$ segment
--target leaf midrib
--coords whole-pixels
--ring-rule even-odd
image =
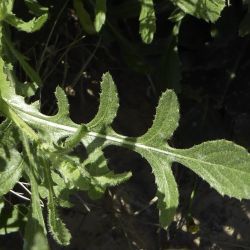
[[[191,161],[215,167],[218,166],[225,168],[227,166],[220,164],[213,163],[201,160],[196,158],[192,158],[179,154],[178,154],[157,148],[143,144],[134,142],[135,141],[129,141],[130,137],[119,135],[119,138],[114,136],[106,135],[99,133],[90,131],[86,134],[92,137],[104,139],[109,141],[113,141],[115,143],[122,144],[123,146],[127,146],[128,148],[135,147],[140,148],[146,150],[152,151],[173,157],[173,161],[174,161],[179,158],[180,159]],[[77,125],[74,127],[53,122],[54,121],[49,121],[50,117],[39,113],[36,114],[27,112],[21,109],[13,103],[12,102],[11,106],[18,110],[18,113],[25,114],[20,116],[28,123],[29,123],[33,122],[32,121],[39,124],[37,125],[44,125],[63,130],[68,132],[69,133],[73,134],[77,129],[79,125]],[[240,169],[236,169],[229,167],[227,167],[231,170],[237,172],[241,171],[242,172],[247,174],[246,172]]]

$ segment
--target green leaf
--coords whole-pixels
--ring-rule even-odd
[[[179,118],[179,106],[177,98],[174,92],[170,90],[168,90],[164,93],[163,93],[161,97],[157,108],[156,111],[155,119],[154,119],[152,127],[142,136],[138,138],[138,142],[150,146],[160,147],[165,146],[165,142],[169,139],[170,139],[174,132],[178,126]]]
[[[195,17],[203,19],[208,22],[213,22],[217,21],[220,16],[222,11],[225,7],[225,0],[215,0],[217,1],[211,0],[171,0],[172,3],[176,5],[183,11],[187,14],[189,14],[195,16]]]
[[[89,34],[95,34],[96,32],[95,27],[92,22],[91,18],[89,14],[84,7],[83,0],[73,0],[73,5],[77,15],[79,19],[79,21],[84,31]]]
[[[38,85],[34,82],[25,82],[27,83],[22,84],[24,83],[17,84],[16,88],[16,92],[17,94],[22,96],[25,97],[29,97],[34,96],[36,92],[38,89]]]
[[[78,127],[76,132],[70,137],[66,139],[66,141],[62,143],[61,150],[64,151],[69,151],[73,149],[81,140],[87,133],[88,130],[86,126],[84,124]]]
[[[131,172],[124,173],[118,174],[116,174],[112,171],[110,171],[106,174],[104,174],[100,176],[95,176],[91,178],[91,183],[92,185],[88,193],[91,198],[94,199],[99,199],[104,193],[107,187],[117,186],[118,185],[128,180],[132,176]]]
[[[119,106],[119,102],[116,87],[110,74],[108,73],[107,73],[103,75],[101,85],[101,89],[102,91],[100,97],[100,105],[97,113],[93,120],[87,124],[85,125],[89,128],[87,129],[94,131],[99,132],[103,130],[103,128],[108,128],[108,127],[113,121],[116,115]]]
[[[140,31],[141,37],[144,43],[148,44],[152,42],[156,28],[155,12],[154,9],[153,0],[142,0],[141,3],[141,9],[139,18],[140,26]]]
[[[5,194],[9,192],[14,186],[20,178],[22,174],[24,163],[18,151],[14,149],[7,148],[6,149],[4,145],[0,144],[0,197]]]
[[[27,211],[26,207],[22,205],[18,205],[8,206],[2,201],[0,201],[0,235],[5,235],[11,233],[20,231],[23,229],[27,219],[26,215]]]
[[[26,172],[29,177],[30,182],[31,186],[31,209],[29,213],[28,220],[25,230],[24,243],[23,249],[26,250],[49,250],[49,247],[48,242],[46,236],[47,233],[44,221],[41,207],[39,194],[38,189],[38,184],[36,179],[35,178],[32,167],[31,169],[29,168],[33,165],[29,166],[26,166]]]
[[[4,20],[7,15],[10,14],[13,8],[14,0],[4,0],[0,2],[0,21]]]
[[[51,171],[52,181],[53,179],[54,185],[54,191],[58,201],[58,206],[68,208],[70,208],[74,206],[70,201],[70,195],[75,193],[76,188],[74,187],[70,187],[69,182],[66,183],[65,178],[64,178],[58,173],[54,171]],[[39,190],[42,196],[43,194],[46,199],[48,197],[48,193],[46,188],[45,187],[41,187],[43,188]],[[73,190],[69,188],[74,188]]]
[[[160,99],[156,112],[152,127],[142,136],[138,138],[127,137],[116,133],[112,129],[111,124],[115,116],[118,106],[118,101],[116,89],[113,80],[109,74],[105,74],[102,81],[102,92],[100,96],[100,106],[96,116],[91,122],[85,125],[88,129],[87,133],[81,138],[81,142],[85,147],[89,157],[80,165],[81,177],[76,167],[72,168],[75,176],[71,181],[71,185],[75,185],[78,177],[88,183],[88,191],[91,197],[95,198],[100,196],[103,192],[106,185],[115,185],[123,181],[131,175],[127,172],[120,175],[114,175],[107,167],[106,161],[102,152],[103,148],[109,145],[115,145],[125,147],[141,154],[151,165],[157,187],[158,205],[160,212],[160,221],[163,226],[167,227],[172,219],[178,204],[178,193],[176,184],[170,167],[172,162],[178,162],[187,166],[201,177],[222,194],[228,195],[240,199],[245,198],[249,198],[250,188],[250,178],[249,174],[250,164],[250,156],[246,149],[224,140],[206,142],[190,149],[174,149],[167,144],[167,140],[169,140],[178,125],[179,115],[179,107],[177,98],[173,91],[169,90],[164,93]],[[48,157],[47,161],[53,163],[58,167],[62,163],[68,163],[61,156],[60,151],[57,152],[52,143],[77,135],[80,126],[70,120],[68,112],[68,104],[66,96],[61,89],[57,89],[57,94],[59,111],[56,115],[51,117],[41,114],[35,107],[31,107],[23,102],[14,95],[8,94],[8,98],[4,98],[6,105],[26,124],[33,130],[35,129],[43,142],[41,149],[44,154],[44,158]],[[58,216],[55,209],[56,203],[53,191],[53,185],[50,178],[50,184],[46,186],[50,189],[49,201],[50,219],[54,233],[59,237],[58,233],[61,229],[61,220],[57,226],[55,219],[59,217]],[[11,119],[18,125],[20,121]],[[49,169],[47,175],[50,176]],[[16,99],[19,100],[17,105]],[[63,231],[60,235],[64,235]]]
[[[92,152],[89,147],[87,150],[89,154],[87,159],[81,164],[81,168],[79,168],[81,175],[80,179],[82,183],[84,179],[86,184],[88,181],[88,193],[91,198],[96,199],[100,198],[105,192],[106,188],[118,185],[128,180],[131,176],[131,172],[120,173],[122,174],[116,174],[108,168],[107,163],[102,150],[102,145],[97,141],[91,143],[96,145]]]
[[[21,118],[18,116],[17,112],[13,111],[7,103],[2,99],[1,98],[1,92],[0,94],[0,113],[2,113],[16,124],[17,127],[22,131],[26,133],[26,135],[35,141],[37,141],[39,138],[35,131]],[[17,98],[18,101],[21,101],[22,99]]]
[[[30,215],[28,221],[26,225],[26,229],[24,237],[24,242],[23,249],[26,250],[50,250],[47,240],[46,236],[44,234],[41,226],[35,217],[36,215],[32,213],[32,215]]]
[[[96,144],[95,150],[94,148],[92,152],[88,146],[87,148],[88,154],[88,158],[83,162],[84,170],[86,167],[87,172],[91,175],[89,176],[99,176],[105,174],[106,174],[110,171],[108,167],[107,166],[107,162],[102,150],[102,145],[98,147],[98,144]],[[96,143],[98,142],[93,142]]]
[[[2,97],[3,98],[9,98],[7,97],[14,94],[14,89],[12,85],[11,87],[11,83],[7,80],[6,68],[7,68],[2,58],[0,56],[0,79],[1,83],[0,88],[0,94]],[[0,34],[1,36],[1,31]]]
[[[24,0],[25,3],[28,7],[31,13],[35,15],[36,16],[40,16],[48,12],[48,8],[45,7],[40,5],[37,1],[38,0]]]
[[[5,148],[7,147],[13,149],[18,144],[20,140],[19,141],[19,136],[15,126],[13,124],[9,119],[5,119],[0,125],[0,148]]]
[[[68,122],[70,120],[69,117],[70,116],[69,111],[69,105],[67,97],[64,92],[60,87],[57,87],[56,90],[55,95],[57,99],[58,111],[58,112],[55,116],[51,117],[51,120],[56,121],[54,122],[68,123],[69,125],[73,123],[71,122],[72,121]]]
[[[176,160],[191,169],[220,193],[226,195],[240,199],[250,199],[250,154],[244,148],[226,140],[205,142],[201,144],[185,150],[177,149],[173,150],[179,155],[176,155]]]
[[[161,154],[151,152],[150,150],[136,149],[136,151],[142,155],[148,162],[151,165],[157,187],[158,206],[159,210],[159,217],[161,225],[166,229],[172,221],[176,212],[178,205],[178,201],[179,195],[177,185],[171,169],[172,160],[167,157]]]
[[[42,15],[37,18],[33,18],[33,19],[27,22],[23,21],[23,20],[18,18],[12,13],[10,14],[9,14],[5,17],[5,21],[9,24],[21,31],[24,31],[29,33],[34,32],[40,29],[48,19],[48,15],[47,13]]]
[[[106,18],[106,0],[98,0],[96,1],[95,12],[95,19],[94,24],[96,32],[98,32],[100,31],[102,27],[105,22]]]
[[[42,82],[42,81],[39,75],[30,65],[26,60],[24,56],[18,51],[15,49],[12,43],[8,37],[7,34],[4,34],[4,40],[6,45],[13,55],[18,61],[25,72],[32,82],[36,83],[38,86],[36,86],[36,90],[39,85],[41,88]]]
[[[81,171],[77,165],[69,161],[65,161],[61,163],[58,169],[66,184],[68,189],[76,189],[83,190],[85,191],[89,189],[90,181],[86,177],[82,175]]]
[[[49,167],[47,163],[43,161],[43,164],[45,175],[46,186],[48,190],[48,221],[50,229],[50,231],[53,237],[59,244],[64,245],[68,245],[70,242],[71,237],[70,233],[60,218],[58,214],[57,209],[58,204],[57,199],[55,196],[54,188],[53,187],[53,183],[50,170],[49,171]]]

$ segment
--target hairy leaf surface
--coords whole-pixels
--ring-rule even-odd
[[[246,149],[231,142],[224,140],[205,142],[201,144],[185,150],[178,150],[180,149],[173,150],[179,154],[177,162],[178,161],[192,170],[205,180],[220,193],[223,195],[225,194],[231,197],[236,197],[239,199],[249,199],[250,197],[250,158],[249,154]]]
[[[43,165],[45,174],[45,179],[46,185],[48,189],[48,219],[50,230],[54,239],[60,244],[64,245],[68,245],[70,243],[71,235],[65,225],[60,218],[58,214],[57,209],[58,204],[57,200],[53,186],[53,182],[52,180],[51,173],[49,170],[49,166],[45,163],[41,165]]]
[[[165,229],[172,222],[178,206],[178,201],[179,195],[177,185],[171,169],[172,161],[165,156],[158,153],[154,153],[149,150],[137,149],[136,151],[140,153],[148,162],[152,168],[152,171],[155,177],[155,182],[157,186],[158,207],[159,209],[159,219],[161,224]]]
[[[102,92],[100,96],[100,108],[94,119],[89,123],[85,125],[87,129],[83,134],[79,133],[79,125],[72,122],[69,117],[68,104],[66,96],[60,88],[57,89],[56,94],[58,101],[58,113],[51,117],[43,115],[32,107],[19,100],[17,106],[15,101],[17,97],[9,95],[9,98],[4,98],[6,105],[29,125],[31,129],[35,129],[39,137],[46,138],[46,143],[43,143],[41,149],[47,149],[50,157],[57,154],[57,148],[50,145],[50,142],[57,143],[59,139],[66,138],[77,138],[77,142],[82,137],[80,141],[85,147],[88,154],[86,161],[81,164],[80,174],[74,164],[72,168],[75,177],[70,180],[72,183],[76,182],[78,177],[86,179],[88,184],[87,188],[91,197],[98,197],[98,193],[103,191],[107,184],[111,185],[115,185],[127,179],[131,175],[127,173],[116,175],[106,168],[106,163],[102,150],[105,146],[112,145],[116,145],[128,148],[141,154],[151,165],[157,187],[158,205],[160,212],[160,219],[162,226],[167,227],[171,221],[178,205],[178,192],[171,168],[172,162],[178,162],[188,167],[200,176],[223,195],[227,195],[241,199],[244,198],[249,198],[250,186],[250,178],[249,174],[250,164],[250,155],[245,149],[230,142],[223,140],[206,142],[188,149],[174,149],[167,144],[167,140],[169,140],[178,125],[179,115],[179,107],[176,95],[173,91],[169,90],[164,93],[159,102],[153,124],[146,134],[138,138],[132,138],[123,136],[113,131],[111,124],[116,114],[118,106],[118,101],[116,89],[113,80],[109,74],[104,74],[102,81]],[[55,210],[52,206],[50,211],[55,211],[50,215],[52,222],[57,216]],[[54,198],[53,194],[50,194],[50,203]],[[53,227],[58,227],[55,223]],[[59,154],[57,159],[60,159]]]
[[[31,185],[31,210],[29,214],[28,221],[26,225],[24,241],[24,245],[23,249],[26,250],[49,250],[49,247],[48,242],[46,236],[46,228],[44,222],[42,211],[41,207],[39,194],[38,189],[38,184],[36,180],[34,175],[30,169],[26,169],[27,173],[28,173]]]
[[[37,18],[33,18],[32,20],[26,22],[21,19],[17,18],[14,14],[10,14],[5,17],[5,21],[9,24],[21,31],[24,31],[30,33],[30,32],[34,32],[40,29],[44,24],[47,21],[48,15],[47,13],[42,15]]]
[[[163,93],[160,99],[156,112],[155,119],[154,119],[152,127],[142,136],[138,138],[138,142],[149,146],[160,147],[165,146],[166,140],[170,139],[174,132],[178,126],[179,118],[179,106],[177,98],[174,92],[170,90],[168,90],[164,93]],[[167,107],[167,109],[164,108]]]

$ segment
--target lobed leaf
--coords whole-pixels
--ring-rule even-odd
[[[19,99],[18,106],[16,102],[17,96],[9,94],[8,98],[4,98],[6,105],[29,125],[31,129],[36,129],[37,133],[43,140],[47,140],[47,151],[57,155],[57,160],[61,158],[60,151],[52,152],[51,141],[58,142],[59,139],[68,138],[73,138],[74,142],[71,146],[78,142],[80,138],[88,153],[88,158],[79,167],[80,175],[74,163],[72,169],[74,176],[70,181],[72,185],[77,185],[78,180],[86,180],[87,185],[86,187],[91,197],[96,198],[103,192],[108,185],[115,185],[129,178],[130,173],[124,173],[120,175],[115,175],[107,167],[106,161],[101,150],[108,145],[116,145],[125,147],[140,153],[151,165],[157,187],[158,205],[160,212],[160,221],[163,226],[167,227],[172,219],[178,204],[178,193],[177,186],[170,167],[172,162],[178,162],[184,164],[201,177],[222,194],[224,194],[241,199],[244,198],[249,198],[250,190],[250,180],[249,171],[250,165],[249,153],[245,149],[230,142],[223,140],[206,142],[189,149],[175,149],[170,147],[166,142],[172,135],[178,125],[179,115],[179,107],[177,98],[173,91],[169,90],[162,95],[157,108],[155,118],[152,127],[142,136],[138,138],[131,138],[120,135],[114,132],[110,126],[116,114],[118,106],[118,101],[116,89],[113,80],[109,74],[104,74],[102,81],[102,92],[100,96],[100,106],[97,114],[91,122],[85,125],[88,129],[86,133],[80,134],[81,128],[69,119],[68,104],[67,99],[63,91],[58,88],[56,95],[58,99],[58,104],[59,110],[57,115],[50,117],[43,115],[33,107],[32,108]],[[48,171],[47,176],[50,181],[48,186],[50,190],[49,193],[50,226],[55,238],[60,242],[66,243],[67,233],[64,226],[61,221],[58,222],[54,219],[58,218],[52,182]],[[64,162],[63,157],[61,163],[65,164],[61,171],[70,177],[71,170],[65,172],[68,161]],[[53,158],[51,153],[47,155],[53,163]],[[20,120],[11,119],[18,124]],[[54,164],[60,166],[55,160]],[[58,239],[61,234],[63,239]],[[75,142],[74,137],[78,137]]]

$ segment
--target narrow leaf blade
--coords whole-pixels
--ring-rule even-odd
[[[53,237],[59,244],[64,245],[69,245],[71,237],[69,230],[67,229],[65,225],[60,218],[58,214],[57,209],[58,204],[57,203],[57,199],[55,196],[54,188],[53,187],[53,183],[50,170],[49,169],[49,165],[45,162],[43,161],[44,170],[46,183],[46,186],[48,190],[48,221],[51,233]]]
[[[149,163],[151,165],[157,187],[158,206],[159,210],[159,214],[160,224],[166,229],[172,221],[176,212],[178,206],[178,202],[179,196],[177,185],[171,169],[171,165],[172,163],[167,157],[160,154],[151,152],[147,150],[139,149],[135,150],[142,155]]]
[[[154,119],[152,127],[142,136],[138,138],[138,142],[150,146],[160,147],[165,145],[166,140],[170,139],[173,133],[176,129],[178,127],[179,117],[179,106],[177,98],[175,93],[171,90],[167,90],[167,91],[163,93],[161,97],[157,108],[156,111],[155,119]]]
[[[104,128],[109,126],[113,121],[116,115],[119,106],[119,102],[116,87],[112,78],[110,74],[108,73],[107,73],[103,75],[101,85],[100,103],[98,111],[96,115],[92,121],[87,124],[86,125],[89,129],[94,131],[99,132]]]
[[[104,24],[106,19],[106,0],[97,0],[96,3],[95,12],[95,16],[96,14],[94,24],[96,32],[99,32]]]
[[[89,14],[86,10],[85,8],[82,0],[73,0],[73,5],[79,19],[81,25],[84,31],[88,33],[89,34],[95,34],[96,32],[95,28],[92,22],[91,18]]]
[[[46,228],[44,222],[42,211],[41,207],[39,194],[38,189],[38,184],[36,180],[32,170],[27,166],[26,167],[26,171],[28,176],[29,176],[31,187],[31,208],[25,230],[24,242],[24,246],[23,249],[26,250],[49,250],[49,247],[48,242],[46,236]]]
[[[144,43],[148,44],[151,43],[154,37],[154,34],[156,30],[156,22],[155,13],[154,9],[153,0],[142,0],[141,3],[141,9],[139,18],[140,26],[140,31],[141,37]]]
[[[29,9],[30,12],[36,16],[41,16],[41,15],[46,13],[48,12],[48,8],[42,6],[36,1],[38,0],[24,0],[25,3]]]
[[[11,52],[14,56],[19,61],[20,65],[26,73],[28,77],[29,77],[31,81],[35,82],[37,85],[41,87],[42,81],[39,75],[31,66],[26,60],[24,56],[18,51],[15,49],[12,43],[9,38],[5,34],[4,39],[6,44]]]

